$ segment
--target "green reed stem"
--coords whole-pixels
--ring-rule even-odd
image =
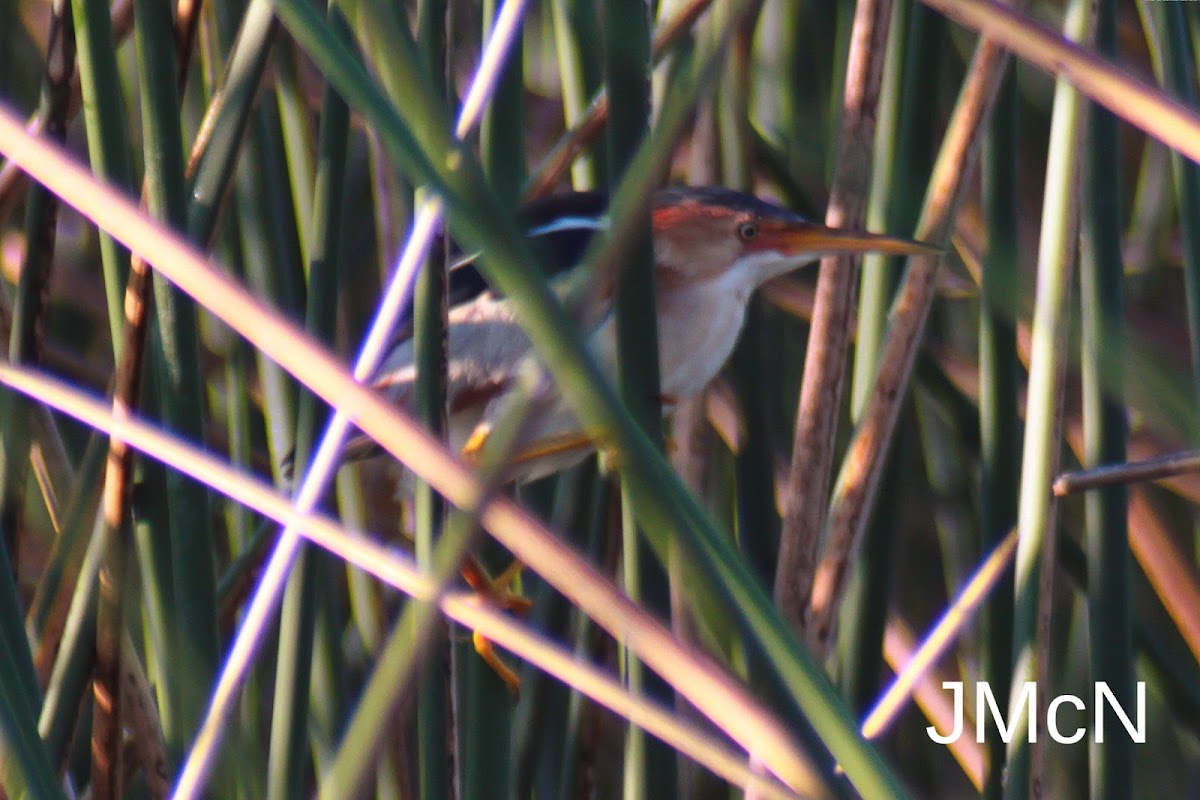
[[[614,297],[620,395],[632,417],[652,443],[661,443],[663,435],[654,260],[650,215],[643,213],[626,249],[627,265],[620,277]],[[605,60],[610,111],[608,130],[608,154],[612,170],[609,182],[615,187],[629,165],[638,147],[649,135],[650,95],[650,20],[647,5],[639,0],[621,0],[605,4],[604,18],[606,47]],[[656,561],[645,536],[639,536],[630,484],[634,476],[622,474],[623,544],[623,571],[626,593],[663,619],[670,616],[670,595],[666,569]],[[675,797],[675,752],[630,725],[625,748],[625,799]],[[642,692],[669,705],[674,695],[669,685],[626,653],[624,666],[625,680],[633,692]]]
[[[1123,386],[1124,318],[1120,154],[1117,117],[1103,107],[1091,107],[1088,175],[1081,215],[1081,278],[1083,407],[1086,467],[1126,461],[1126,424]],[[1107,683],[1122,708],[1134,708],[1134,657],[1131,627],[1131,558],[1128,542],[1126,489],[1121,485],[1089,492],[1085,499],[1089,580],[1087,585],[1091,681]],[[1119,734],[1091,744],[1091,797],[1095,800],[1113,800],[1133,795],[1134,742]],[[1097,9],[1097,49],[1109,57],[1116,58],[1116,3],[1106,0]],[[1189,311],[1193,325],[1200,321],[1200,303],[1192,303],[1192,292],[1200,290],[1200,262],[1188,263]],[[1177,164],[1178,190],[1200,190],[1195,165]],[[1102,715],[1106,730],[1116,729],[1120,722],[1112,708],[1100,707],[1094,713]],[[1184,20],[1163,5],[1158,15],[1183,30]],[[1197,229],[1194,219],[1182,221],[1186,241],[1190,227],[1193,246]],[[1184,57],[1184,51],[1171,47],[1163,54],[1168,61]],[[1190,63],[1174,64],[1169,70],[1188,77]],[[1200,192],[1191,199],[1191,208],[1200,213]],[[1187,42],[1179,31],[1174,43]],[[1200,334],[1192,327],[1193,344]]]
[[[1015,571],[1014,664],[1012,686],[1018,688],[1047,674],[1050,653],[1041,649],[1043,643],[1038,635],[1039,621],[1047,613],[1051,597],[1044,591],[1053,549],[1056,515],[1049,488],[1056,469],[1060,447],[1059,409],[1065,362],[1065,339],[1070,319],[1068,309],[1075,250],[1078,159],[1083,101],[1069,83],[1061,79],[1056,85],[1047,168],[1039,258],[1024,445],[1018,511],[1019,539]],[[1022,703],[1016,714],[1015,733],[1008,746],[1005,798],[1024,798],[1037,774],[1031,763],[1029,732],[1032,722],[1028,705]],[[1076,42],[1085,39],[1088,25],[1088,2],[1074,0],[1069,4],[1063,34]]]
[[[435,434],[445,437],[447,426],[446,397],[447,386],[446,345],[447,312],[447,239],[443,236],[427,257],[418,277],[413,305],[415,379],[412,406],[419,419]],[[441,633],[444,641],[428,645],[432,651],[420,666],[416,702],[417,776],[421,800],[438,800],[451,792],[451,765],[464,766],[462,757],[452,758],[446,749],[455,720],[451,718],[450,685],[445,665],[450,660],[448,629],[425,619],[429,609],[412,609],[406,613],[421,617],[419,624],[428,624],[432,636]],[[445,0],[422,0],[417,4],[419,53],[434,86],[443,99],[450,94],[452,76],[448,68],[449,9]],[[426,482],[416,481],[412,503],[417,563],[428,572],[435,568],[434,557],[446,515],[445,503]],[[386,644],[377,674],[381,676],[389,674],[384,665],[400,656],[393,652],[402,640],[411,651],[415,632],[398,625]],[[465,708],[457,715],[458,725],[471,711]],[[419,206],[420,190],[414,194],[414,207]]]
[[[303,543],[291,574],[282,607],[269,766],[268,797],[277,800],[303,795],[309,764],[309,700],[313,677],[315,630],[318,608],[335,602],[328,591],[334,564],[330,555]],[[345,179],[349,121],[348,107],[329,86],[323,94],[316,169],[311,188],[303,184],[305,170],[296,167],[308,158],[306,153],[291,153],[293,195],[311,191],[312,201],[295,201],[299,212],[308,208],[312,217],[299,220],[307,243],[308,279],[305,327],[316,339],[332,345],[335,338],[345,199]],[[298,397],[293,481],[295,489],[329,412],[311,392],[302,391]],[[330,11],[335,29],[347,40],[350,35],[337,9]]]
[[[564,121],[568,130],[578,124],[590,105],[590,100],[601,87],[603,70],[602,40],[596,5],[586,0],[551,0],[551,11],[562,91]],[[587,151],[572,164],[572,186],[578,190],[591,189],[604,184],[606,156],[602,148],[593,153]]]
[[[170,715],[175,728],[167,737],[176,742],[187,742],[198,725],[206,704],[205,693],[197,688],[210,685],[220,659],[216,625],[213,537],[208,493],[204,486],[173,471],[167,473],[167,501],[174,581],[174,656],[182,660],[168,668],[180,674],[174,701],[178,713]],[[139,64],[147,199],[152,214],[181,231],[186,225],[188,196],[184,178],[184,161],[171,9],[153,0],[136,0],[136,51]],[[155,273],[154,288],[156,319],[150,330],[151,354],[164,424],[190,441],[203,441],[203,385],[199,371],[198,321],[194,302]]]
[[[1020,425],[1017,394],[1020,369],[1013,313],[1005,299],[1016,293],[1018,226],[1017,86],[1010,66],[1000,87],[995,111],[983,149],[983,205],[989,228],[989,245],[980,286],[979,352],[980,506],[981,545],[984,552],[992,551],[1016,523],[1019,480]],[[985,627],[982,677],[990,682],[1000,708],[1007,708],[1012,665],[1013,595],[1011,574],[1001,578],[988,603]],[[987,775],[984,796],[989,800],[999,800],[1003,793],[1003,767],[1006,747],[993,720],[987,740],[991,766]]]

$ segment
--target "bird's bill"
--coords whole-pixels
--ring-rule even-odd
[[[839,229],[813,223],[790,224],[784,223],[762,228],[757,244],[760,249],[773,249],[783,253],[794,254],[833,255],[847,254],[878,253],[888,255],[935,255],[942,252],[941,248],[913,240],[860,231]]]

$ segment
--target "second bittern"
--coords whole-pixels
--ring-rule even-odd
[[[828,255],[871,252],[906,255],[938,252],[936,248],[909,240],[824,226],[749,194],[716,187],[663,188],[653,196],[652,215],[661,387],[664,410],[699,393],[720,372],[736,345],[753,292],[769,280]],[[473,268],[466,264],[452,271],[447,346],[447,386],[448,432],[451,445],[471,457],[482,447],[507,394],[515,388],[518,370],[531,354],[531,344],[518,323],[514,306],[491,290]],[[575,265],[593,234],[607,227],[605,196],[579,192],[553,197],[525,208],[518,216],[539,251],[547,256],[553,279]],[[595,446],[549,382],[542,396],[534,398],[516,457],[516,480],[533,480],[579,462]],[[616,376],[616,341],[612,290],[604,287],[588,293],[583,312],[590,350],[606,374]],[[415,377],[413,342],[409,338],[392,350],[375,383],[397,401],[408,402]]]
[[[700,393],[728,361],[743,327],[751,295],[764,283],[826,255],[874,252],[899,255],[936,253],[937,249],[914,241],[824,226],[756,197],[722,188],[663,188],[652,197],[652,222],[661,388],[664,411]],[[451,272],[449,326],[447,333],[447,389],[448,433],[451,445],[472,461],[482,448],[532,356],[531,344],[517,321],[516,309],[509,301],[491,290],[466,258]],[[531,480],[576,464],[597,446],[543,373],[532,396],[520,396],[527,412],[513,460],[512,480]],[[526,208],[517,216],[536,249],[546,257],[553,282],[578,263],[591,237],[607,227],[605,196],[595,193],[574,193],[551,198]],[[578,309],[590,352],[605,373],[616,380],[617,356],[612,286],[591,287]],[[375,383],[398,402],[410,402],[415,375],[413,342],[409,338],[393,349]],[[492,583],[470,558],[463,572],[472,586],[499,602],[513,605],[505,588],[514,571]],[[476,647],[512,689],[517,689],[517,677],[493,655],[487,642],[476,635]]]

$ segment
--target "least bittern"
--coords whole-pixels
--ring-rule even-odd
[[[652,217],[661,385],[664,410],[701,392],[729,359],[743,327],[750,297],[764,282],[828,255],[872,252],[906,255],[938,252],[936,248],[914,241],[858,231],[829,228],[751,195],[715,187],[661,189],[653,196]],[[515,389],[517,372],[532,353],[512,304],[492,291],[469,263],[451,271],[449,326],[447,337],[447,399],[449,441],[469,459],[479,453],[509,392]],[[518,214],[528,235],[549,258],[552,274],[563,274],[578,261],[592,235],[607,227],[604,195],[574,192],[539,202]],[[545,396],[534,398],[535,412],[523,430],[521,446],[514,460],[517,480],[530,480],[559,471],[581,460],[596,446],[548,381]],[[611,290],[601,288],[588,294],[585,311],[589,349],[607,375],[616,375],[616,339]],[[409,340],[399,343],[382,368],[376,383],[398,402],[407,402],[415,376],[413,343]],[[476,646],[514,689],[515,677],[477,636]],[[479,589],[480,575],[472,565],[467,579]],[[485,592],[493,598],[502,596],[504,587],[493,585]]]

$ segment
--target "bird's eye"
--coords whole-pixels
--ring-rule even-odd
[[[745,222],[738,226],[737,234],[742,240],[747,241],[756,237],[758,233],[758,226],[752,222]]]

